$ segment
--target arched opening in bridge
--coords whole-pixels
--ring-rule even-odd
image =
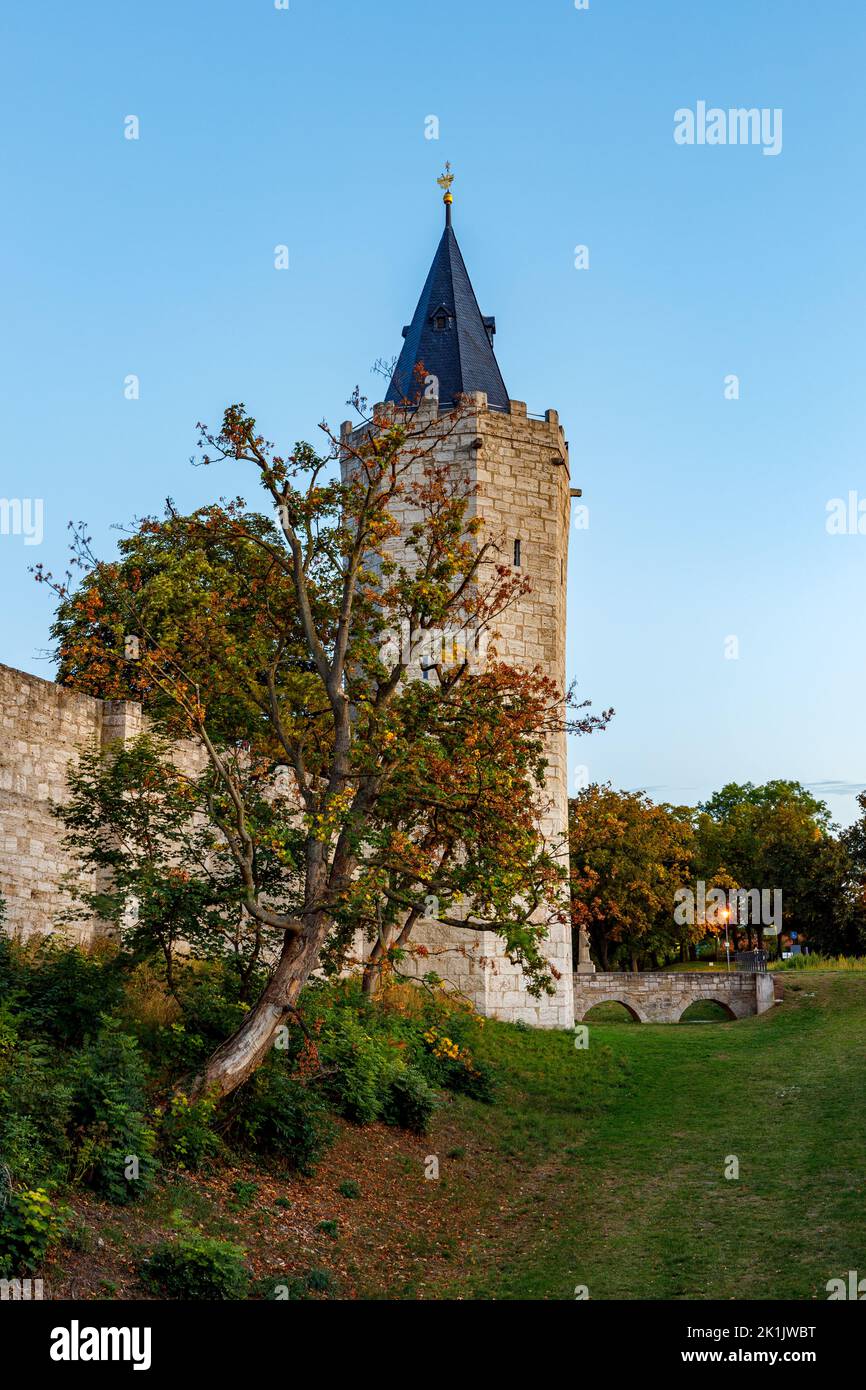
[[[679,1018],[679,1022],[689,1024],[693,1023],[724,1022],[735,1020],[736,1016],[731,1008],[721,1001],[710,999],[700,999],[692,1002],[683,1012]]]
[[[600,1023],[637,1023],[641,1021],[635,1010],[622,1001],[610,1000],[595,1004],[585,1013],[582,1021]]]

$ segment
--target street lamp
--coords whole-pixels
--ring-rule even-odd
[[[728,932],[728,926],[730,915],[730,907],[722,908],[722,914],[725,924],[726,962],[727,960],[727,971],[730,972],[730,946]]]

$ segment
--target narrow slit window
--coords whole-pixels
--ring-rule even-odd
[[[513,547],[513,564],[516,568],[521,566],[521,543],[520,539],[515,539]]]

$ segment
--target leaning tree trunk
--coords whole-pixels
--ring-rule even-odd
[[[372,998],[377,994],[381,984],[383,970],[385,966],[387,953],[392,943],[393,929],[380,927],[380,931],[374,942],[367,960],[364,966],[362,978],[362,991],[365,997]]]
[[[365,997],[370,998],[374,997],[377,993],[381,982],[382,964],[385,954],[385,950],[381,938],[377,938],[373,945],[369,956],[364,966],[362,980],[362,991]]]
[[[288,938],[270,981],[237,1030],[220,1045],[185,1089],[190,1099],[194,1100],[205,1095],[218,1100],[233,1092],[258,1068],[272,1047],[276,1031],[296,1002],[303,987],[316,965],[330,923],[326,920],[311,925],[303,934]]]

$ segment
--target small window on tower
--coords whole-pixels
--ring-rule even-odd
[[[513,563],[515,567],[519,567],[521,564],[521,543],[520,539],[514,539],[513,556]]]
[[[434,326],[437,331],[444,331],[446,328],[447,320],[445,315],[440,314],[435,317]]]

